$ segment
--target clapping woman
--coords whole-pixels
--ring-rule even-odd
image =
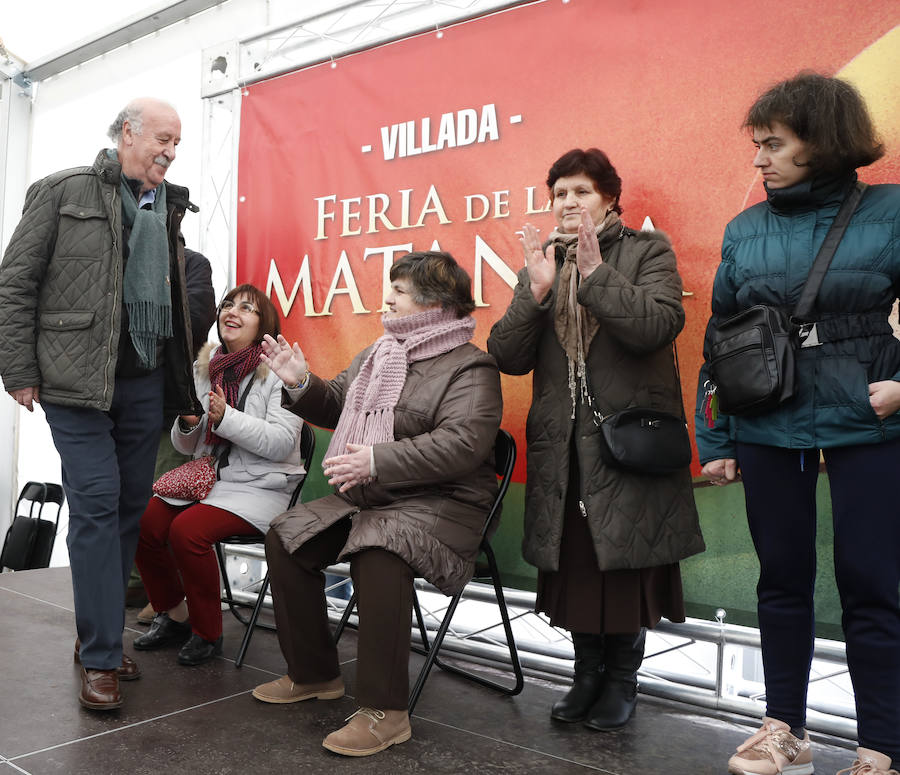
[[[551,718],[564,722],[583,722],[588,728],[605,731],[623,726],[633,714],[646,628],[655,626],[663,615],[674,622],[685,619],[678,561],[704,549],[687,466],[668,475],[652,476],[607,465],[600,453],[602,438],[593,409],[604,415],[638,405],[681,416],[683,412],[671,345],[684,323],[681,282],[669,240],[659,232],[639,232],[625,226],[620,217],[621,180],[604,152],[575,149],[563,155],[551,166],[547,180],[556,227],[543,244],[536,228],[526,223],[521,237],[526,261],[507,312],[493,327],[487,345],[505,374],[532,374],[532,402],[527,421],[527,466],[524,557],[538,568],[537,610],[548,615],[552,624],[571,631],[576,656],[573,688],[552,708]]]
[[[226,536],[265,533],[272,518],[286,509],[292,492],[303,470],[300,460],[300,418],[281,407],[282,380],[261,361],[263,335],[275,336],[281,331],[276,311],[270,300],[253,285],[241,285],[229,292],[219,305],[217,325],[221,346],[209,344],[202,349],[195,364],[195,386],[206,413],[202,416],[180,416],[172,427],[172,443],[178,451],[196,458],[215,454],[218,479],[207,496],[198,501],[153,496],[143,516],[136,560],[153,609],[158,612],[148,632],[134,640],[134,648],[144,650],[179,645],[178,662],[185,665],[199,665],[222,652],[222,624],[219,570],[212,544]]]

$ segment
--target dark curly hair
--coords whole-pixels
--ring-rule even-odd
[[[552,202],[553,196],[553,188],[557,180],[562,177],[568,177],[583,173],[593,180],[598,191],[603,195],[613,200],[612,208],[617,214],[622,214],[622,208],[619,203],[622,187],[622,182],[606,153],[596,148],[590,148],[586,150],[578,149],[570,150],[554,162],[548,173],[547,182]]]
[[[863,98],[854,86],[843,80],[808,71],[804,71],[789,79],[776,84],[759,97],[749,110],[743,124],[744,129],[771,128],[774,121],[787,126],[807,145],[810,152],[809,166],[814,170],[832,173],[845,173],[873,163],[884,155],[885,149],[876,131]]]
[[[392,265],[390,272],[390,280],[407,279],[411,285],[411,298],[418,306],[429,307],[439,305],[445,309],[452,309],[459,319],[471,313],[476,308],[471,291],[471,280],[468,274],[449,253],[435,251],[410,252]]]

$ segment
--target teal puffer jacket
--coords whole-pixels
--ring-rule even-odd
[[[696,435],[701,463],[735,456],[735,441],[789,448],[822,448],[875,443],[900,438],[900,412],[880,421],[869,403],[868,384],[882,380],[900,380],[900,341],[894,336],[888,317],[900,291],[900,185],[878,185],[867,188],[829,267],[816,301],[820,333],[823,345],[796,350],[796,395],[774,410],[756,417],[731,417],[720,415],[710,428],[702,410],[709,363],[702,365],[698,388]],[[856,175],[837,181],[819,181],[769,193],[769,200],[747,209],[728,224],[724,237],[721,262],[713,285],[711,326],[719,320],[758,303],[794,309],[813,262],[845,194]]]

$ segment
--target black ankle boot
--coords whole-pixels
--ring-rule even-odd
[[[573,644],[575,648],[575,670],[572,688],[551,707],[551,718],[555,720],[570,723],[583,721],[602,693],[605,680],[603,669],[604,635],[573,633]]]
[[[602,694],[590,711],[584,723],[587,728],[599,731],[610,731],[621,728],[629,721],[635,710],[637,695],[637,673],[643,658],[646,630],[642,629],[637,635],[605,635],[605,657],[604,662],[606,679]]]

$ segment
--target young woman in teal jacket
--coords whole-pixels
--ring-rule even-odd
[[[767,706],[762,728],[730,757],[729,771],[738,775],[803,775],[814,772],[806,724],[806,700],[814,637],[816,486],[821,451],[829,478],[833,505],[835,574],[842,606],[847,660],[856,700],[859,743],[857,760],[843,773],[887,775],[900,760],[900,350],[888,318],[900,291],[900,185],[868,186],[839,245],[816,299],[819,345],[796,349],[796,394],[769,412],[752,416],[716,415],[707,362],[702,368],[698,388],[697,443],[704,474],[720,485],[742,476],[750,531],[761,565],[757,592]],[[856,169],[878,160],[884,153],[862,98],[852,86],[838,79],[803,72],[771,88],[756,101],[745,120],[757,150],[753,163],[761,173],[768,198],[737,216],[726,228],[720,265],[713,285],[711,325],[753,305],[764,304],[791,310],[795,306],[811,266],[843,199],[857,180]]]

